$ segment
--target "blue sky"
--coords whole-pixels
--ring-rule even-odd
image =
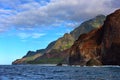
[[[11,0],[0,0],[0,64],[9,64],[16,59],[20,58],[26,54],[28,52],[27,51],[31,50],[36,51],[34,50],[45,48],[50,42],[55,40],[62,36],[64,33],[68,33],[76,27],[82,22],[89,19],[94,17],[97,15],[102,14],[106,15],[114,11],[115,10],[120,8],[120,0],[114,1],[116,0],[99,0],[101,1],[95,0],[90,0],[92,1],[84,0]]]

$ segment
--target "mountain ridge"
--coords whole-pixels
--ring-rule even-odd
[[[45,55],[43,55],[48,53],[55,52],[57,51],[58,52],[58,51],[61,52],[71,47],[76,39],[77,40],[79,36],[84,33],[86,33],[94,29],[100,27],[103,24],[103,21],[105,20],[105,16],[104,15],[100,15],[95,17],[95,18],[86,21],[84,22],[81,25],[74,29],[73,31],[70,32],[70,33],[65,33],[63,37],[59,38],[56,40],[52,42],[50,44],[48,44],[48,46],[45,49],[39,49],[39,50],[36,50],[36,52],[34,52],[34,54],[31,55],[31,53],[28,52],[30,54],[27,54],[24,57],[16,61],[13,61],[13,63],[12,64],[19,64],[20,61],[21,60],[23,61],[23,63],[26,63],[30,61],[34,61],[35,59],[29,60],[29,61],[27,60],[27,57],[31,57],[37,55],[37,54],[43,54],[37,57],[36,59],[39,58]],[[21,59],[26,58],[26,60],[24,59],[24,60]],[[22,62],[20,64],[22,64]],[[27,60],[27,62],[26,61]],[[55,51],[54,51],[55,50]],[[32,52],[32,51],[31,51]]]

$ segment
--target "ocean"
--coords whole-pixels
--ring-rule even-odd
[[[0,80],[120,80],[120,67],[118,66],[108,66],[94,67],[96,66],[92,67],[87,67],[71,66],[59,66],[47,65],[49,66],[43,65],[1,65],[0,68]]]

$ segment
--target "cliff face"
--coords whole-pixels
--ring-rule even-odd
[[[69,33],[65,33],[63,36],[63,37],[60,38],[55,41],[50,43],[46,49],[46,52],[50,52],[52,49],[56,49],[61,51],[65,50],[69,48],[73,45],[74,41],[78,39],[78,38],[81,34],[86,33],[96,28],[100,27],[103,23],[105,19],[105,16],[103,15],[99,15],[89,20],[84,22],[79,26]]]
[[[81,34],[86,33],[92,30],[97,28],[102,25],[104,20],[105,20],[105,16],[104,15],[100,15],[98,16],[97,16],[94,18],[84,22],[78,27],[74,29],[74,30],[69,33],[64,34],[64,36],[60,38],[55,41],[51,42],[46,48],[47,49],[42,49],[35,52],[34,51],[34,55],[33,52],[29,52],[31,53],[27,52],[30,53],[26,55],[21,59],[18,60],[13,62],[14,65],[14,62],[19,64],[20,61],[24,63],[26,63],[33,62],[33,64],[35,60],[36,63],[42,63],[42,62],[40,62],[42,58],[43,63],[46,63],[47,62],[51,63],[50,59],[51,61],[52,59],[54,63],[54,59],[53,58],[55,58],[55,59],[59,57],[56,57],[57,56],[56,55],[60,56],[58,55],[63,56],[60,54],[61,52],[64,53],[63,51],[69,48],[73,45],[74,41],[78,39],[78,38]],[[32,57],[38,54],[41,54],[41,56],[40,56],[35,59],[31,58],[33,59],[29,59],[29,57]],[[25,59],[24,60],[23,62],[23,59],[24,58],[27,58]],[[48,56],[49,54],[49,58]],[[52,57],[50,57],[51,55]],[[56,56],[54,57],[52,56]],[[44,57],[44,61],[43,59]],[[63,59],[62,57],[61,59]],[[49,61],[46,61],[47,60]]]
[[[104,23],[103,27],[102,27],[98,29],[96,29],[86,34],[82,34],[79,38],[80,39],[76,40],[72,47],[69,50],[69,64],[72,65],[101,65],[101,64],[108,65],[120,65],[120,33],[119,35],[120,31],[120,10],[118,10],[113,13],[107,16],[107,17]]]
[[[46,53],[41,56],[37,58],[33,61],[30,61],[31,65],[33,63],[57,63],[61,62],[66,63],[64,62],[68,59],[65,57],[68,57],[67,50],[68,52],[67,48],[68,49],[73,45],[74,41],[78,39],[78,38],[81,34],[86,33],[94,29],[96,29],[100,27],[103,23],[104,19],[105,21],[105,17],[104,15],[100,15],[98,16],[97,16],[94,18],[84,22],[78,27],[74,29],[74,30],[69,33],[71,34],[66,33],[65,35],[64,33],[64,36],[55,41],[54,46],[53,44],[51,48],[49,48],[49,49]]]
[[[116,64],[120,65],[120,9],[111,14],[107,16],[107,17],[104,23],[103,28],[104,33],[103,37],[102,48],[103,52],[102,50],[102,57],[103,55],[102,60],[103,64],[105,64],[116,65]]]
[[[92,65],[90,61],[92,61],[96,64],[94,65],[101,65],[100,58],[101,58],[100,55],[100,50],[101,44],[100,46],[101,40],[102,34],[101,36],[102,31],[100,27],[99,29],[92,30],[92,31],[86,34],[82,34],[79,38],[80,39],[76,40],[72,47],[69,49],[69,53],[70,53],[69,57],[69,61],[70,65],[74,65],[72,64],[76,65],[80,65],[78,64],[83,65],[88,65],[88,64]]]
[[[71,35],[71,34],[66,33],[65,35],[64,33],[64,36],[60,38],[57,40],[56,40],[55,44],[51,47],[47,53],[51,51],[52,50],[56,50],[54,49],[61,51],[65,50],[71,47],[73,44],[75,40]]]

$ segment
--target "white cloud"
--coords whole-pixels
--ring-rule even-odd
[[[22,39],[24,39],[30,37],[30,35],[25,33],[19,33],[18,36]]]
[[[39,38],[45,35],[44,33],[33,33],[32,36],[32,38]]]
[[[52,0],[48,3],[43,0],[40,2],[33,0],[25,0],[27,1],[21,0],[23,1],[17,0],[12,1],[8,0],[1,0],[0,3],[5,5],[5,4],[9,6],[12,5],[12,9],[8,10],[4,9],[0,9],[0,25],[3,26],[0,30],[4,31],[4,29],[10,28],[14,26],[16,29],[25,30],[31,30],[33,28],[40,26],[45,27],[52,26],[58,24],[63,24],[61,23],[69,21],[72,22],[67,25],[70,26],[77,23],[77,24],[81,21],[92,18],[93,17],[99,14],[105,14],[105,15],[110,13],[119,8],[120,8],[120,4],[119,6],[120,0],[99,0],[101,1],[95,0],[89,0],[91,1],[85,0]],[[10,16],[7,15],[11,14],[10,15]],[[26,35],[23,36],[26,37]]]
[[[41,37],[45,35],[45,33],[27,33],[21,32],[23,33],[18,33],[17,36],[21,38],[23,40],[27,38],[32,38],[36,39]]]

